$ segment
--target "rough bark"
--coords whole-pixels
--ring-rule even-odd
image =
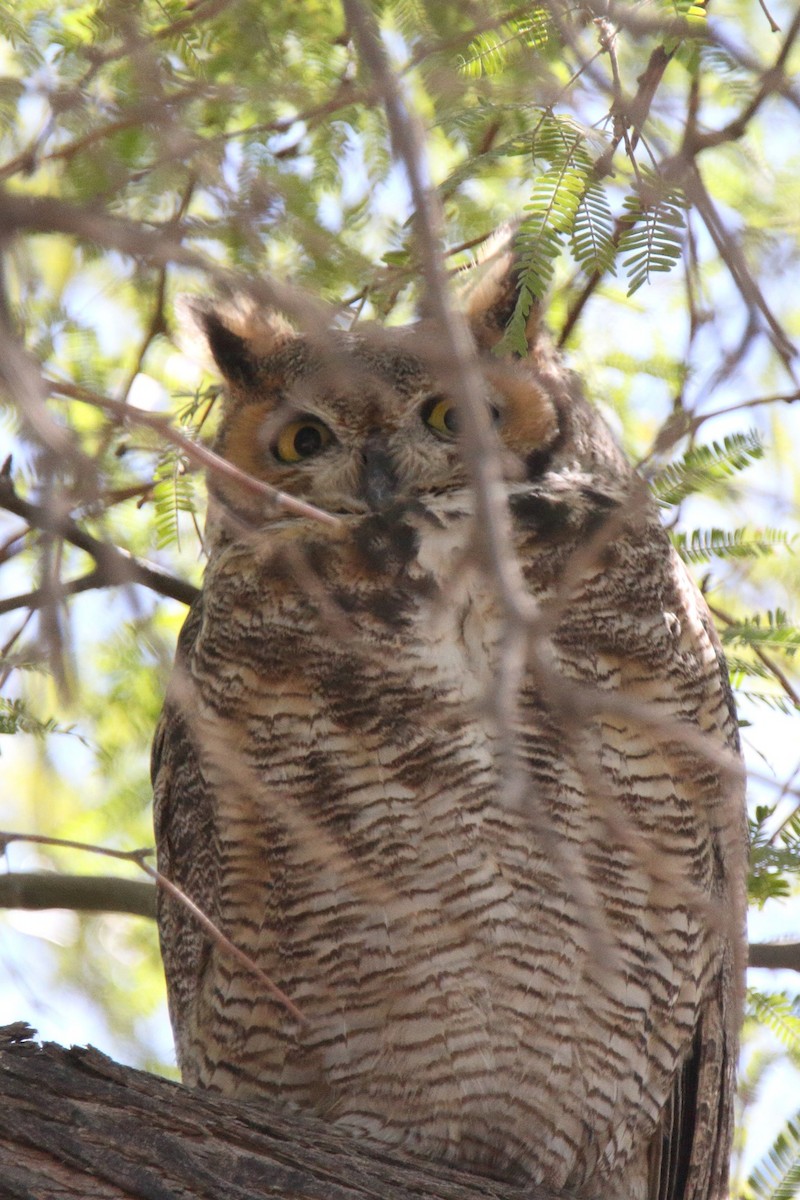
[[[0,1197],[4,1200],[228,1200],[259,1200],[277,1197],[289,1200],[556,1200],[545,1189],[519,1189],[377,1149],[336,1132],[319,1121],[288,1114],[273,1106],[236,1104],[121,1065],[93,1049],[34,1043],[30,1027],[22,1023],[0,1029]]]

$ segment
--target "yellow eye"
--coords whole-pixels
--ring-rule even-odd
[[[282,430],[272,448],[273,453],[278,460],[287,464],[296,463],[316,455],[333,441],[333,436],[329,429],[320,421],[311,417],[301,417],[290,423]]]
[[[448,438],[454,438],[459,433],[459,426],[457,406],[451,399],[439,396],[435,396],[427,401],[423,409],[423,418],[428,426],[441,436]]]
[[[458,408],[455,402],[448,398],[440,396],[434,396],[427,401],[423,407],[422,414],[425,423],[438,434],[445,438],[452,439],[456,437],[460,430],[460,424]],[[492,422],[497,423],[500,418],[500,411],[493,405],[489,405],[489,411]]]

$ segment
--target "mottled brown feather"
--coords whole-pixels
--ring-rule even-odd
[[[303,1011],[301,1027],[244,967],[208,941],[174,899],[161,897],[160,930],[179,1060],[185,1080],[239,1098],[270,1096],[373,1138],[509,1179],[534,1180],[590,1200],[719,1200],[726,1192],[742,962],[744,856],[742,783],[735,720],[721,654],[704,603],[670,546],[654,507],[574,379],[541,347],[523,364],[486,359],[487,397],[498,413],[499,451],[526,588],[539,607],[512,730],[518,791],[502,762],[507,736],[491,704],[504,638],[504,612],[477,554],[472,493],[457,443],[424,424],[443,381],[414,350],[431,332],[335,336],[318,346],[285,331],[267,348],[211,307],[197,309],[230,387],[218,449],[264,480],[340,514],[338,528],[265,511],[231,483],[211,481],[210,555],[202,596],[187,620],[152,756],[159,864]],[[332,441],[308,461],[279,463],[274,439],[298,414],[325,423]],[[372,512],[363,474],[380,469],[392,497]],[[485,345],[499,307],[489,294],[471,320]]]

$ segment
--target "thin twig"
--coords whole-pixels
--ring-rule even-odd
[[[54,392],[99,408],[126,424],[130,423],[155,430],[165,440],[179,448],[189,460],[215,474],[232,480],[245,490],[288,512],[335,527],[341,525],[340,518],[267,484],[244,472],[218,454],[199,443],[193,441],[174,427],[169,417],[151,413],[135,406],[108,398],[80,386],[48,379],[47,384]]]
[[[30,527],[61,538],[77,548],[89,554],[95,561],[106,586],[133,583],[141,584],[160,594],[189,605],[197,598],[197,588],[154,565],[138,558],[110,543],[101,541],[85,531],[66,513],[58,512],[55,506],[37,505],[25,500],[16,493],[7,465],[0,473],[0,507],[24,519]],[[86,590],[75,585],[81,581],[76,581],[71,586],[76,590]],[[99,581],[95,584],[86,583],[86,587],[104,585]]]
[[[495,590],[503,617],[497,672],[488,700],[497,727],[500,763],[509,802],[513,807],[521,801],[524,782],[518,763],[515,731],[528,628],[537,608],[526,590],[513,544],[510,516],[486,405],[484,384],[466,318],[449,302],[447,273],[442,252],[443,216],[440,199],[432,182],[423,128],[418,117],[408,107],[383,46],[375,17],[359,0],[344,0],[344,11],[364,61],[377,84],[383,100],[394,156],[405,168],[413,203],[415,231],[420,268],[426,286],[425,309],[436,325],[440,339],[439,371],[446,364],[449,388],[459,399],[462,454],[473,485],[475,504],[474,545],[490,585]]]
[[[688,171],[682,175],[681,182],[687,196],[699,213],[747,308],[758,311],[764,319],[773,345],[793,380],[796,381],[793,365],[797,352],[793,344],[772,312],[758,284],[752,275],[738,242],[729,234],[705,186],[697,164],[692,160]]]
[[[260,981],[274,998],[300,1023],[306,1024],[306,1019],[294,1003],[251,959],[223,934],[209,917],[179,888],[146,861],[155,852],[148,848],[125,851],[115,850],[93,844],[41,835],[4,831],[0,831],[0,855],[11,843],[20,842],[82,851],[133,863],[147,874],[164,890],[190,912],[197,922],[220,949],[238,961]]]
[[[394,154],[406,170],[413,200],[420,264],[427,290],[427,309],[440,328],[443,345],[442,358],[448,362],[453,378],[454,393],[462,400],[464,433],[462,443],[475,488],[477,525],[481,528],[487,565],[508,613],[527,616],[529,610],[519,572],[512,569],[515,557],[511,540],[506,498],[498,484],[496,457],[484,400],[484,389],[466,319],[449,303],[447,274],[443,261],[441,234],[443,220],[438,197],[432,183],[419,120],[409,111],[385,54],[373,15],[357,0],[344,0],[345,13],[354,31],[363,58],[377,82],[384,101]]]
[[[771,32],[780,32],[780,27],[774,19],[765,2],[765,0],[759,0],[759,4],[770,26]]]
[[[168,267],[163,263],[158,269],[158,277],[155,292],[155,301],[148,325],[137,352],[134,364],[120,393],[123,400],[127,401],[132,386],[143,365],[144,359],[154,339],[166,331],[165,305]],[[172,221],[175,228],[179,228],[187,213],[196,184],[193,177],[188,183],[179,199]]]
[[[183,244],[183,238],[193,230],[168,220],[162,225],[146,226],[140,221],[114,216],[97,207],[72,204],[56,197],[25,195],[0,189],[0,228],[7,239],[21,231],[61,233],[84,239],[137,260],[159,266],[170,263],[205,274],[220,291],[246,295],[258,304],[285,313],[302,327],[317,330],[326,328],[335,314],[333,308],[299,288],[267,276],[247,277],[238,271],[222,267],[207,256]]]

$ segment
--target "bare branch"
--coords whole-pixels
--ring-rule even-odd
[[[53,602],[53,586],[48,586],[0,600],[0,616],[21,609],[35,610]],[[60,581],[57,590],[58,598],[76,595],[87,591],[113,586],[100,570],[94,570],[79,578],[68,581]]]
[[[800,10],[797,10],[772,66],[763,68],[759,71],[760,83],[755,93],[739,114],[720,129],[699,134],[694,127],[687,129],[688,136],[685,148],[689,154],[742,137],[747,131],[753,118],[768,98],[776,94],[785,95],[790,85],[785,70],[787,60],[800,32]]]
[[[83,912],[122,913],[156,919],[156,887],[152,884],[110,876],[88,876],[68,875],[52,872],[10,872],[0,876],[0,907],[39,910],[59,908]]]
[[[111,399],[70,383],[48,380],[49,385],[54,392],[96,407],[112,415],[123,424],[132,424],[155,430],[161,438],[179,448],[191,462],[208,470],[212,473],[235,481],[241,488],[295,515],[312,519],[331,526],[339,526],[339,518],[257,479],[238,468],[232,463],[201,444],[193,441],[174,427],[168,417],[154,414],[127,403]]]
[[[765,0],[759,0],[759,4],[768,22],[772,32],[780,32],[780,27],[774,19],[766,5]]]
[[[749,951],[749,967],[781,970],[786,969],[800,971],[800,942],[796,941],[792,942],[788,941],[780,943],[759,943],[751,944]]]
[[[325,329],[335,313],[330,306],[311,297],[301,289],[265,276],[256,279],[243,276],[241,272],[221,267],[205,255],[184,245],[183,238],[203,230],[169,221],[159,226],[147,226],[143,222],[112,216],[97,206],[74,205],[54,197],[34,196],[0,190],[0,227],[7,238],[24,230],[34,233],[61,233],[77,237],[159,267],[170,263],[204,273],[220,290],[242,293],[266,307],[273,307],[287,314],[305,328]]]
[[[91,556],[97,564],[97,571],[62,587],[69,595],[90,588],[136,583],[149,588],[157,593],[190,605],[198,595],[198,589],[186,581],[177,578],[153,564],[148,563],[107,542],[103,542],[82,530],[68,515],[57,512],[54,506],[44,506],[33,504],[21,498],[15,491],[9,470],[0,471],[0,507],[23,518],[31,528],[60,537]],[[42,588],[26,596],[3,602],[0,612],[23,606],[29,599],[31,608],[52,600],[52,587],[46,593]]]
[[[797,355],[797,350],[770,309],[759,285],[752,275],[740,247],[727,230],[706,188],[696,164],[693,160],[687,171],[678,173],[687,196],[699,213],[747,308],[758,311],[765,321],[773,346],[794,379],[793,363]]]
[[[39,910],[59,908],[77,911],[103,913],[122,913],[156,919],[156,889],[154,885],[112,876],[79,876],[48,872],[10,872],[0,876],[0,907]],[[748,965],[759,968],[800,970],[800,942],[787,941],[776,943],[750,943]]]
[[[114,850],[93,844],[41,835],[19,833],[11,831],[0,831],[0,853],[4,852],[7,846],[15,842],[22,842],[83,851],[134,863],[154,880],[156,884],[186,908],[208,936],[222,951],[234,958],[250,971],[276,1000],[301,1024],[306,1023],[303,1015],[293,1002],[257,965],[251,958],[238,948],[186,894],[146,860],[154,853],[150,848],[127,851]]]

